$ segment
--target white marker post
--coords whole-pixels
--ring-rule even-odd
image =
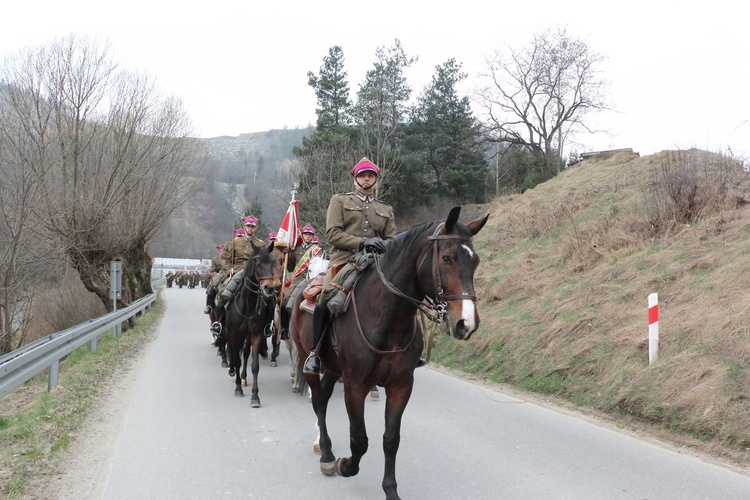
[[[658,293],[653,293],[648,296],[648,317],[649,325],[648,329],[649,361],[649,367],[658,360],[658,343],[659,339],[658,324]]]

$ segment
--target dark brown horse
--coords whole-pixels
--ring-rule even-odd
[[[422,350],[423,342],[417,320],[419,308],[436,321],[447,317],[454,337],[466,341],[479,326],[473,278],[480,259],[473,247],[472,237],[478,233],[489,217],[466,224],[459,222],[460,207],[454,207],[444,222],[425,223],[413,227],[390,243],[386,252],[364,271],[351,292],[349,308],[330,322],[332,326],[319,350],[324,373],[322,377],[306,374],[305,378],[312,391],[312,402],[320,432],[321,470],[326,475],[354,476],[359,472],[360,460],[369,448],[364,416],[365,399],[371,388],[377,385],[384,387],[386,392],[384,445],[385,471],[382,484],[387,500],[399,499],[395,474],[395,462],[400,440],[401,419],[412,392],[414,373]],[[326,424],[326,415],[328,402],[338,377],[343,377],[345,402],[350,424],[350,457],[335,459]],[[299,309],[300,296],[293,307],[291,324],[293,337],[299,352],[310,352],[312,315]],[[334,350],[332,338],[337,342]]]
[[[272,321],[281,286],[281,267],[277,259],[272,257],[271,251],[273,247],[273,243],[267,248],[262,248],[246,262],[241,285],[228,305],[224,322],[224,333],[229,361],[229,374],[236,378],[235,396],[243,396],[241,373],[241,357],[239,353],[243,353],[244,367],[242,371],[246,374],[248,357],[252,355],[251,370],[253,377],[251,406],[256,408],[261,406],[258,391],[259,355],[266,340],[265,335],[266,327]]]

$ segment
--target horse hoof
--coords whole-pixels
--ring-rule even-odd
[[[320,465],[320,469],[323,474],[329,476],[335,475],[336,473],[336,462],[326,462],[328,463],[321,462]]]
[[[270,363],[270,367],[277,367],[277,362],[275,361],[271,361]]]
[[[322,455],[322,451],[320,447],[319,443],[315,443],[314,446],[314,453],[317,455]],[[322,469],[322,465],[321,463],[321,467]]]
[[[338,458],[337,460],[336,458],[334,465],[336,474],[337,474],[342,477],[345,477],[341,470],[341,466],[344,459],[340,458]]]
[[[242,389],[236,389],[235,392],[235,396],[238,397],[244,397],[244,391],[243,393]]]
[[[226,361],[222,361],[221,366],[221,367],[226,368],[230,367],[229,366],[227,362]]]
[[[251,408],[259,408],[261,407],[260,400],[258,399],[253,399],[251,402]]]
[[[373,399],[378,399],[379,397],[379,392],[376,390],[372,390],[370,393],[370,397]]]
[[[243,387],[247,387],[247,381],[246,379],[242,379],[241,382],[241,386]]]
[[[231,377],[234,377],[236,373],[235,370],[230,368],[228,371],[228,375]]]

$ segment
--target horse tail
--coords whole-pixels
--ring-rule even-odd
[[[307,393],[308,385],[305,377],[303,372],[304,358],[298,355],[298,360],[295,371],[295,381],[299,381],[298,390],[297,394],[301,396],[302,395]]]

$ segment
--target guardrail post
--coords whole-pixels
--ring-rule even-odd
[[[95,336],[90,342],[90,350],[91,352],[95,352],[97,348],[97,339]]]
[[[121,298],[122,268],[122,261],[111,261],[110,274],[110,297],[113,301],[113,312],[117,312],[117,300]],[[119,322],[114,328],[114,336],[116,337],[120,335],[122,330],[121,324]]]
[[[57,386],[58,382],[59,366],[59,361],[55,360],[50,366],[48,370],[49,375],[48,376],[48,391],[50,391]]]

